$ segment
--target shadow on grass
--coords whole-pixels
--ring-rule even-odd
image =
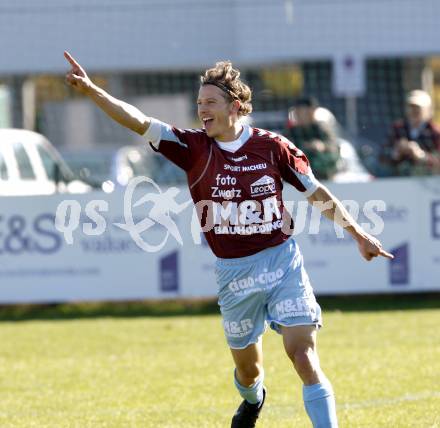
[[[216,300],[170,300],[166,301],[109,302],[68,303],[28,305],[8,305],[0,306],[0,321],[58,320],[80,319],[109,317],[118,318],[153,317],[187,316],[198,315],[196,316],[219,314],[219,309]],[[440,293],[434,294],[411,294],[389,295],[324,296],[318,297],[318,301],[324,311],[356,312],[410,310],[440,309]]]

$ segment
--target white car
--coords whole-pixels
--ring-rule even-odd
[[[0,196],[47,195],[57,193],[84,193],[90,191],[91,187],[82,181],[74,179],[73,174],[52,145],[44,136],[35,132],[21,129],[0,129]]]
[[[128,145],[115,149],[81,152],[63,152],[63,157],[76,174],[78,176],[85,179],[96,187],[101,189],[107,192],[116,187],[125,187],[132,178],[139,176],[146,176],[152,179],[159,185],[173,185],[186,183],[186,176],[183,170],[179,168],[160,154],[156,154],[151,148],[144,145]]]

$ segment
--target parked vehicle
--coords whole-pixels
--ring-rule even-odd
[[[0,129],[0,196],[46,195],[57,193],[87,193],[91,188],[88,184],[76,178],[54,147],[44,136],[35,132],[21,129]]]
[[[184,172],[175,165],[162,156],[155,153],[151,148],[144,145],[128,145],[115,149],[110,149],[96,150],[84,152],[65,152],[63,155],[69,165],[76,174],[94,185],[94,187],[107,191],[113,187],[126,186],[131,179],[138,176],[146,176],[152,179],[159,185],[173,185],[186,182],[186,177]]]

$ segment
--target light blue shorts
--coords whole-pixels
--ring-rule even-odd
[[[313,325],[317,327],[322,327],[321,309],[315,298],[308,276],[303,265],[303,258],[294,239],[290,238],[280,245],[266,249],[253,255],[241,258],[227,259],[218,258],[216,262],[216,276],[219,289],[218,294],[218,301],[222,315],[225,335],[229,346],[235,349],[243,349],[252,343],[256,343],[264,332],[268,322],[275,331],[280,332],[280,326]]]

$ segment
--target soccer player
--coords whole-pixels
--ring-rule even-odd
[[[382,249],[380,241],[365,232],[350,216],[338,199],[314,177],[306,157],[293,143],[277,134],[243,125],[240,118],[251,113],[251,90],[240,78],[240,73],[227,61],[218,63],[201,77],[201,83],[197,101],[198,113],[203,129],[181,130],[145,115],[135,107],[113,97],[94,84],[80,65],[66,51],[65,56],[72,68],[66,75],[67,83],[86,95],[114,120],[145,137],[154,151],[159,152],[186,172],[190,192],[197,209],[207,242],[217,258],[216,269],[219,303],[223,319],[224,332],[235,363],[234,379],[235,385],[243,400],[232,420],[231,428],[254,427],[265,400],[262,342],[261,338],[267,321],[282,336],[285,349],[303,383],[303,397],[306,410],[315,428],[335,428],[337,424],[334,394],[330,383],[320,367],[316,346],[317,329],[322,325],[321,311],[313,293],[298,246],[291,236],[290,221],[284,210],[282,198],[282,181],[288,182],[305,195],[310,203],[321,202],[324,215],[340,224],[356,241],[361,254],[367,261],[377,256],[394,257]]]

